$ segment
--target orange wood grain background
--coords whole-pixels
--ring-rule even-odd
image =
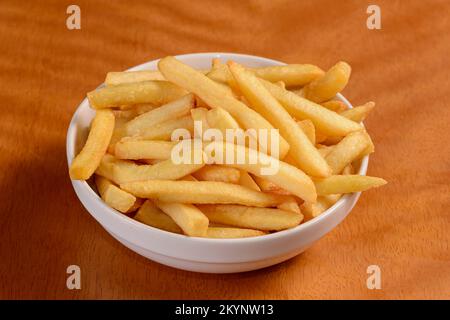
[[[0,299],[21,298],[149,298],[153,299],[202,298],[314,299],[319,298],[450,298],[450,148],[449,63],[450,41],[449,1],[397,1],[377,0],[369,1],[255,1],[106,1],[8,1],[3,0],[0,9]],[[376,145],[376,152],[370,159],[369,174],[386,178],[390,183],[382,188],[365,193],[349,217],[339,226],[304,254],[279,265],[254,272],[230,275],[208,275],[180,271],[154,263],[128,250],[112,238],[83,208],[73,192],[67,172],[65,152],[65,134],[73,112],[86,93],[101,83],[107,71],[117,71],[167,55],[211,51],[234,52],[258,55],[293,63],[314,63],[326,69],[341,58],[353,66],[352,80],[343,93],[356,105],[373,99],[378,105],[366,123]],[[66,287],[66,267],[72,264],[80,265],[82,274],[82,290],[69,291]],[[71,31],[66,28],[66,7],[73,2],[81,7],[82,29]],[[366,288],[366,268],[372,264],[380,265],[382,273],[382,289],[371,291]],[[378,4],[382,11],[382,30],[368,30],[366,9],[369,4]]]

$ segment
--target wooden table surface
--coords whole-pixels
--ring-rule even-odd
[[[3,1],[0,10],[0,298],[76,298],[226,299],[409,298],[450,298],[450,151],[449,62],[450,38],[449,1],[286,1],[106,1],[76,0],[81,10],[81,30],[67,30],[66,23],[68,1]],[[327,68],[339,60],[347,60],[353,67],[352,80],[343,93],[356,105],[373,99],[378,105],[366,123],[376,145],[376,153],[370,158],[369,173],[389,180],[388,186],[365,193],[347,219],[305,253],[285,263],[258,271],[231,275],[196,274],[166,267],[143,258],[118,243],[88,214],[77,199],[69,180],[65,154],[65,135],[72,114],[87,92],[103,82],[106,71],[118,71],[167,55],[210,51],[244,53],[268,57],[292,63],[311,63]],[[73,264],[81,266],[82,290],[67,290],[66,285],[66,267]],[[368,4],[377,4],[381,7],[382,30],[369,30],[366,26]],[[380,265],[382,278],[382,290],[367,290],[367,266]]]

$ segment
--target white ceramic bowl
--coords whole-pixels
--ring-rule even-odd
[[[230,273],[254,270],[277,264],[300,254],[334,228],[347,216],[359,198],[360,193],[349,194],[343,197],[329,209],[318,217],[291,229],[258,237],[238,239],[212,239],[189,237],[163,231],[146,225],[132,219],[107,206],[87,182],[73,180],[72,184],[77,195],[83,205],[92,216],[115,238],[128,248],[154,261],[173,267],[190,271],[210,273]],[[81,148],[87,136],[87,129],[94,115],[94,110],[90,109],[88,100],[84,99],[76,111],[71,121],[67,134],[67,157],[69,166],[75,155]],[[282,65],[279,61],[248,55],[224,53],[202,53],[177,56],[179,60],[196,68],[201,69],[209,68],[212,58],[230,59],[250,67]],[[156,69],[158,60],[155,60],[135,67],[128,70],[143,70]],[[358,174],[365,175],[368,163],[368,157],[364,157],[358,170]],[[336,97],[351,107],[350,103],[340,94]]]

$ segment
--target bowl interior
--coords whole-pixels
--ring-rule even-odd
[[[213,239],[189,237],[168,232],[143,224],[111,208],[105,206],[106,214],[119,215],[123,222],[142,228],[142,227],[155,230],[162,232],[174,237],[181,237],[191,239],[188,241],[210,241],[217,242],[221,241],[232,242],[237,242],[261,240],[267,238],[278,237],[293,232],[297,232],[311,224],[315,223],[333,213],[334,210],[342,205],[352,194],[344,196],[331,207],[319,216],[301,224],[294,228],[254,238],[226,239]],[[70,123],[67,134],[66,148],[67,158],[69,166],[74,158],[86,141],[90,124],[96,112],[90,108],[88,100],[85,98],[78,107]],[[223,61],[232,60],[250,67],[259,67],[279,65],[284,65],[285,63],[270,59],[254,56],[230,53],[199,53],[176,56],[177,59],[197,69],[205,69],[210,68],[212,58],[218,58]],[[85,188],[92,200],[104,204],[97,192],[92,180],[88,181],[72,181],[79,186]],[[127,71],[152,70],[157,70],[158,59],[128,69]],[[368,164],[368,155],[356,164],[356,173],[365,176]],[[350,108],[352,108],[352,104],[340,94],[335,97],[343,102]]]

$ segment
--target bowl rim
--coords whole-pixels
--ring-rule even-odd
[[[347,202],[352,201],[352,197],[356,195],[356,203],[361,193],[362,192],[351,193],[344,195],[333,205],[318,216],[295,227],[260,236],[252,237],[223,239],[196,237],[173,233],[153,227],[138,221],[106,205],[97,193],[86,181],[78,180],[71,180],[73,187],[77,187],[85,189],[90,196],[91,200],[104,209],[107,214],[116,216],[124,223],[131,227],[141,229],[148,232],[159,232],[167,236],[190,241],[193,243],[214,244],[221,244],[251,243],[274,240],[289,236],[296,233],[299,233],[318,224],[332,216],[337,210]],[[271,65],[284,65],[287,63],[272,59],[258,56],[238,53],[216,52],[203,52],[178,55],[174,56],[179,59],[187,59],[194,56],[200,58],[206,58],[210,60],[211,58],[232,57],[252,59]],[[77,116],[84,105],[90,106],[86,96],[77,107],[70,121],[66,136],[66,155],[69,168],[74,157],[74,153],[76,137],[75,133]],[[157,63],[160,59],[155,59],[129,68],[124,71],[130,71],[145,70],[148,65]],[[369,154],[360,160],[361,162],[357,175],[366,175],[369,159]],[[345,98],[342,94],[338,93],[335,98],[345,103],[349,108],[353,108],[352,104]],[[104,86],[103,82],[98,88]],[[89,210],[85,210],[90,214]]]

